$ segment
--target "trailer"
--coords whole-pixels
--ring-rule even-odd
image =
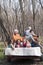
[[[7,56],[7,59],[11,61],[13,58],[14,60],[21,59],[40,59],[42,55],[40,47],[35,47],[25,48],[21,47],[23,48],[15,48],[14,50],[11,48],[7,48],[9,47],[5,48],[5,56]]]

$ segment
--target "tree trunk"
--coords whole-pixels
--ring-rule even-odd
[[[22,32],[24,32],[24,13],[22,5],[22,0],[19,0],[20,7],[21,11],[22,15],[21,13],[22,23]]]
[[[0,25],[6,38],[6,40],[8,43],[11,39],[10,38],[10,36],[4,26],[3,23],[2,19],[0,17]]]
[[[33,14],[33,29],[36,34],[35,25],[35,0],[32,0],[32,4]]]

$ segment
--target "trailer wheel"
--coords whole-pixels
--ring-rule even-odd
[[[43,53],[40,58],[41,61],[43,61]]]
[[[11,62],[11,57],[7,56],[7,61],[10,62]]]

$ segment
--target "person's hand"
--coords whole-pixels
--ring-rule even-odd
[[[10,47],[13,49],[11,50],[14,50],[14,46]]]
[[[12,49],[13,50],[14,50],[13,46]]]

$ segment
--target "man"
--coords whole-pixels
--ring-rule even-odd
[[[32,30],[31,27],[28,27],[28,28],[24,33],[26,39],[30,39],[30,38],[34,41],[33,35],[31,34],[34,34],[30,31]]]
[[[36,38],[37,36],[34,32],[31,27],[27,27],[29,28],[25,31],[25,38],[29,40],[31,44],[32,47],[36,47],[39,46],[38,42],[34,39],[34,35]]]

